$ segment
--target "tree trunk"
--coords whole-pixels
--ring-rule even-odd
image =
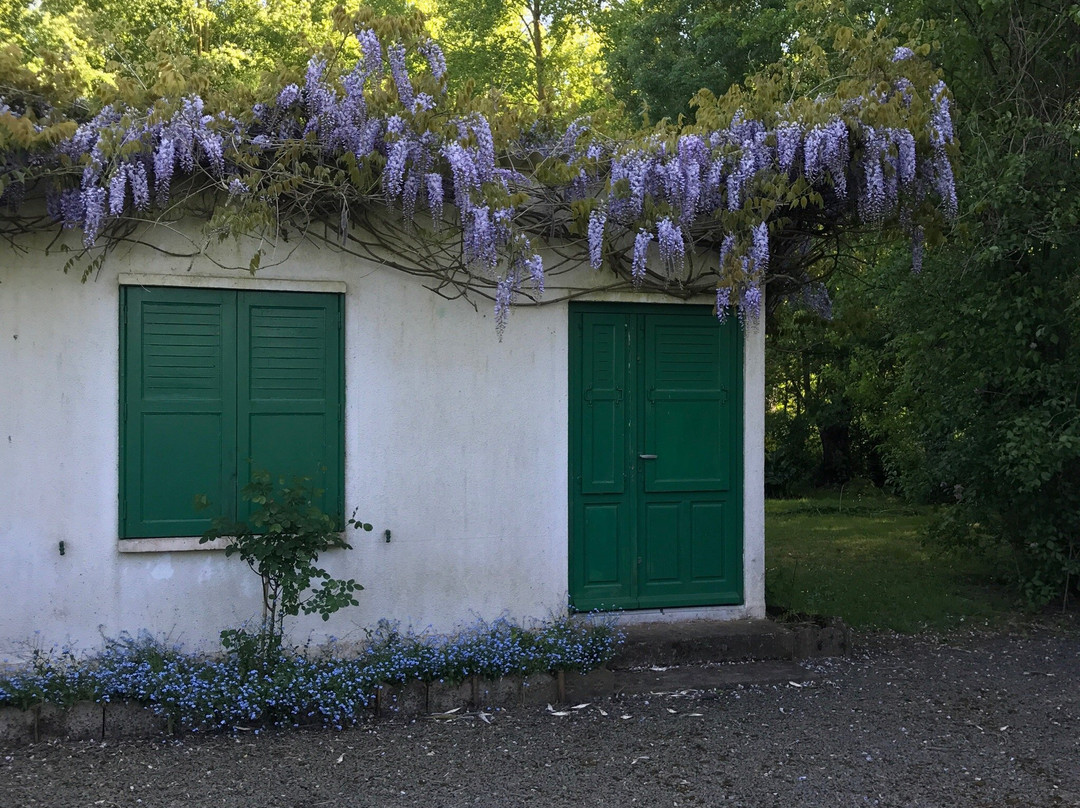
[[[534,66],[536,81],[536,95],[538,104],[543,104],[547,97],[545,77],[545,60],[543,50],[543,34],[541,20],[542,12],[540,0],[532,0],[530,7],[531,19],[531,25],[530,36],[533,47]]]

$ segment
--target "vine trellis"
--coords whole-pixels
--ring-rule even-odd
[[[917,269],[924,241],[934,242],[957,207],[951,160],[955,149],[948,91],[921,57],[871,31],[862,40],[841,32],[843,69],[828,94],[791,95],[791,82],[775,71],[718,99],[703,90],[693,126],[660,125],[616,140],[579,118],[560,130],[544,119],[508,113],[494,101],[447,93],[444,60],[437,44],[420,33],[385,44],[373,29],[352,20],[360,59],[347,71],[333,71],[322,57],[311,58],[303,83],[288,84],[248,110],[209,110],[197,94],[162,100],[146,108],[113,102],[92,114],[52,106],[42,95],[12,89],[0,101],[0,234],[17,248],[20,234],[56,226],[82,231],[82,257],[94,269],[116,245],[137,241],[158,249],[151,227],[196,214],[206,218],[208,239],[243,234],[273,242],[309,240],[425,278],[430,289],[446,297],[490,300],[501,331],[512,304],[566,299],[588,290],[643,288],[681,297],[715,293],[718,316],[758,317],[766,280],[781,294],[813,285],[869,231],[900,231],[911,237]],[[607,275],[586,289],[568,278],[584,263]],[[256,272],[265,251],[258,250],[248,268]],[[190,259],[207,252],[193,241]]]

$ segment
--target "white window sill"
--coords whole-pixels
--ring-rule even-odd
[[[223,538],[204,543],[200,543],[199,537],[166,537],[164,538],[150,538],[122,539],[118,540],[118,552],[123,553],[187,552],[196,551],[220,551],[226,549],[230,539]]]

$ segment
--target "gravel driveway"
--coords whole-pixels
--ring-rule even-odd
[[[387,720],[345,732],[299,732],[118,743],[51,742],[0,753],[0,806],[144,806],[306,808],[317,806],[733,806],[1080,806],[1080,639],[1075,632],[1038,630],[1021,633],[953,635],[947,638],[859,635],[855,656],[806,665],[817,681],[726,690],[626,696],[573,709],[522,708],[450,719]]]

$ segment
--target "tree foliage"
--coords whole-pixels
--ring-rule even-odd
[[[692,115],[690,100],[703,88],[719,96],[749,75],[781,59],[784,43],[792,37],[796,23],[794,11],[785,0],[769,0],[753,4],[691,0],[628,0],[614,4],[597,20],[604,35],[607,71],[616,97],[633,113],[655,120]]]
[[[472,81],[478,86],[497,90],[511,100],[533,104],[549,112],[588,111],[604,105],[606,99],[600,75],[596,71],[600,44],[589,23],[591,4],[583,0],[480,0],[466,3],[459,0],[444,0],[431,11],[434,28],[446,50],[451,83]]]
[[[106,103],[122,97],[132,103],[150,104],[157,98],[197,91],[212,100],[242,97],[270,77],[289,70],[301,70],[312,52],[339,46],[344,39],[334,33],[333,14],[337,0],[227,0],[42,0],[34,3],[8,4],[7,13],[0,17],[0,32],[11,54],[16,47],[25,66],[46,81],[46,87]]]
[[[933,535],[947,544],[1012,550],[1010,570],[1032,605],[1069,597],[1080,575],[1080,323],[1080,11],[1073,2],[1051,3],[995,2],[949,4],[917,3],[904,10],[919,20],[927,39],[937,41],[944,74],[955,94],[961,150],[957,167],[961,205],[950,241],[927,250],[924,273],[912,276],[895,270],[906,259],[879,250],[858,284],[840,286],[837,309],[862,312],[866,325],[847,342],[849,364],[830,356],[814,372],[845,379],[839,396],[854,403],[853,422],[870,428],[880,439],[891,480],[911,497],[939,502],[944,510]]]
[[[938,495],[950,503],[938,533],[952,542],[1002,543],[1014,550],[1015,570],[1029,600],[1036,604],[1067,595],[1080,573],[1080,323],[1080,6],[1060,0],[1048,4],[1020,2],[958,3],[959,16],[937,32],[945,42],[946,62],[963,106],[962,135],[967,146],[961,166],[965,202],[957,244],[930,257],[930,273],[899,286],[887,312],[897,320],[892,345],[901,363],[896,392],[910,414],[893,438],[906,459],[902,475],[910,491]]]

